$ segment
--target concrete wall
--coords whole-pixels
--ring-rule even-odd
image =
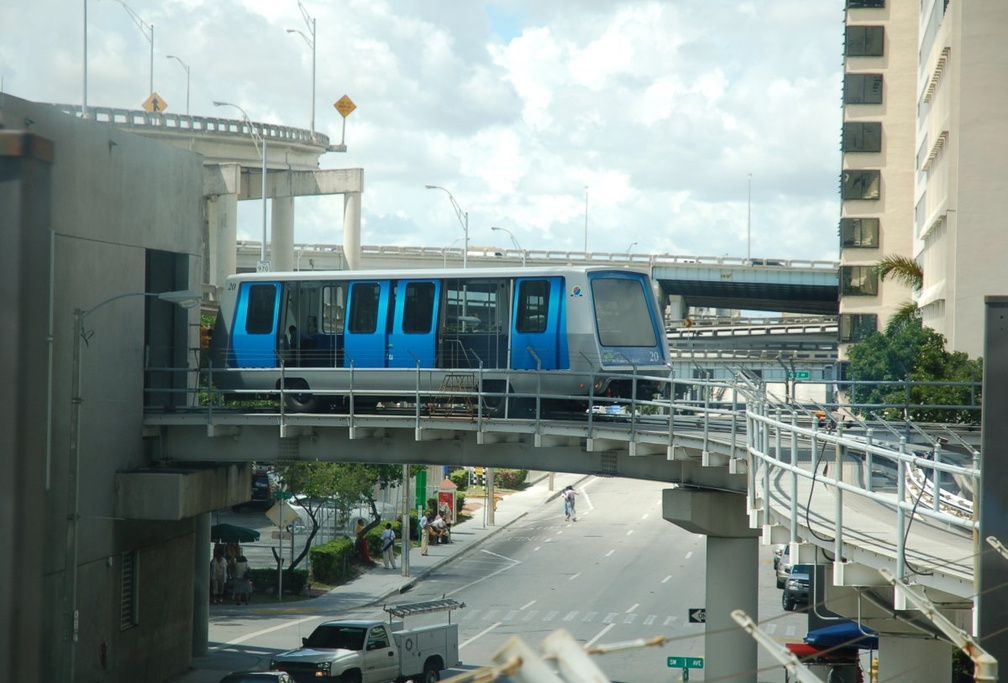
[[[2,121],[53,141],[50,219],[23,228],[36,231],[52,228],[53,342],[51,396],[51,474],[48,485],[32,492],[33,506],[20,512],[44,516],[43,559],[42,575],[30,578],[42,587],[44,647],[39,651],[40,680],[122,681],[163,680],[188,666],[192,631],[193,521],[143,523],[115,519],[114,473],[146,465],[142,444],[144,362],[153,355],[183,363],[195,341],[196,314],[140,295],[107,301],[124,294],[199,288],[202,212],[202,161],[199,156],[92,121],[79,120],[50,108],[5,95],[0,102]],[[123,553],[138,555],[138,624],[123,631],[120,624],[120,575]],[[95,309],[86,316],[85,329],[92,334],[81,344],[80,433],[73,438],[72,377],[75,338],[73,311]],[[79,489],[76,552],[68,539],[73,445],[79,444]],[[76,554],[78,571],[79,642],[69,638],[72,576],[67,570]],[[31,303],[39,311],[51,310],[46,292],[39,287]],[[46,454],[35,447],[14,457],[44,461]],[[45,430],[45,410],[28,418]],[[31,351],[46,357],[44,340]],[[43,372],[33,380],[43,387],[48,381]]]

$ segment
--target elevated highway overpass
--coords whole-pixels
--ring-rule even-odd
[[[819,565],[820,606],[831,614],[860,619],[888,639],[937,635],[937,629],[901,599],[877,570],[885,567],[941,605],[942,614],[966,628],[972,619],[976,522],[961,482],[973,491],[979,475],[972,455],[977,434],[968,430],[954,435],[960,450],[943,453],[921,432],[912,432],[910,441],[895,430],[852,420],[836,421],[771,399],[756,385],[672,379],[687,400],[594,403],[581,416],[534,415],[508,419],[488,418],[480,406],[496,397],[466,392],[402,393],[371,413],[290,414],[281,408],[249,410],[208,406],[145,414],[144,427],[151,460],[175,468],[207,462],[318,460],[529,468],[668,481],[663,507],[665,519],[708,537],[708,574],[706,652],[734,652],[707,667],[707,676],[729,676],[755,669],[755,645],[728,616],[741,605],[755,612],[758,543],[791,543],[796,560]],[[132,489],[127,472],[118,483],[125,517],[150,504],[141,487]],[[911,666],[898,654],[891,654],[891,667]],[[710,400],[716,389],[729,397],[727,405]],[[927,492],[935,481],[944,492],[939,498]],[[733,557],[727,565],[716,558]]]

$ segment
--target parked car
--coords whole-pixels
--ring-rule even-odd
[[[281,671],[269,671],[267,672],[234,672],[227,675],[222,678],[219,683],[295,683],[294,679],[288,673]]]
[[[233,511],[238,512],[245,506],[252,506],[268,510],[274,503],[274,492],[280,489],[279,477],[273,470],[257,469],[252,473],[251,493],[249,501],[243,504],[233,506]]]
[[[804,564],[798,564],[793,566],[783,588],[782,597],[782,606],[785,611],[792,611],[799,605],[807,605],[810,598],[810,591],[811,577],[814,570],[814,565]]]
[[[783,589],[790,573],[792,566],[790,558],[790,545],[784,543],[780,556],[775,558],[776,588]]]

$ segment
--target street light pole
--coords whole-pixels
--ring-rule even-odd
[[[68,461],[67,522],[64,601],[66,615],[67,643],[64,680],[72,683],[75,679],[76,645],[79,635],[78,586],[79,537],[78,522],[80,518],[79,499],[80,482],[81,418],[81,405],[83,401],[81,387],[81,365],[82,345],[89,337],[84,326],[88,316],[97,310],[120,299],[137,296],[154,297],[187,308],[200,304],[201,294],[194,291],[171,291],[160,293],[138,292],[126,293],[109,298],[88,309],[75,308],[73,321],[75,341],[72,355],[69,457]]]
[[[185,70],[186,74],[186,114],[190,115],[190,67],[180,58],[174,55],[167,55],[167,58],[177,60]]]
[[[501,231],[506,233],[510,238],[513,244],[517,250],[521,251],[522,257],[522,267],[524,268],[526,265],[526,254],[525,250],[521,247],[512,233],[507,229],[502,227],[492,226],[490,230],[497,231]]]
[[[747,212],[747,260],[751,260],[751,182],[752,174],[748,173],[748,189]]]
[[[82,118],[88,118],[88,71],[87,67],[88,63],[88,0],[83,0],[83,90],[82,113]]]
[[[257,268],[257,272],[269,272],[271,267],[267,257],[267,220],[266,193],[267,155],[266,142],[262,123],[258,133],[243,108],[233,103],[222,101],[213,101],[214,106],[230,106],[238,109],[241,113],[244,121],[249,129],[249,133],[252,138],[257,150],[261,152],[262,161],[261,176],[262,220],[262,234],[261,257]]]
[[[455,198],[450,191],[443,187],[429,184],[424,186],[427,189],[438,189],[444,191],[449,197],[451,204],[464,231],[463,269],[467,268],[467,260],[469,241],[468,213],[462,210]]]
[[[124,8],[150,43],[150,58],[149,95],[154,93],[153,79],[154,71],[154,26],[145,22],[139,17],[133,9],[122,0],[115,0]]]
[[[310,33],[310,38],[301,31],[296,29],[286,29],[286,33],[296,33],[301,35],[312,51],[311,103],[310,129],[313,139],[315,134],[316,87],[316,19],[310,16],[302,3],[298,0],[298,6],[304,20]]]

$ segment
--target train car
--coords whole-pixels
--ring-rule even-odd
[[[284,394],[290,410],[315,412],[342,403],[353,390],[356,408],[380,403],[384,391],[390,396],[415,391],[485,391],[500,398],[486,402],[491,414],[500,414],[506,406],[529,405],[529,394],[552,395],[546,404],[555,409],[571,403],[555,397],[602,396],[651,398],[669,372],[667,342],[650,278],[646,273],[608,267],[545,267],[514,270],[501,268],[368,271],[313,271],[239,274],[228,277],[211,340],[212,377],[218,389],[275,392],[282,387],[297,392]]]

